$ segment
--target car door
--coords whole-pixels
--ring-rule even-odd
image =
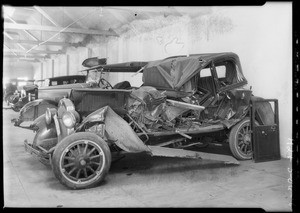
[[[252,142],[253,158],[255,162],[263,162],[267,161],[278,160],[282,157],[280,155],[279,132],[279,127],[278,104],[278,99],[264,99],[251,99],[251,116]]]

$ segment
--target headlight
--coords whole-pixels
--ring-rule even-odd
[[[49,109],[51,108],[47,108],[46,112],[45,113],[45,118],[46,122],[48,125],[51,124],[51,123],[53,119],[53,115],[58,111],[54,108]]]
[[[64,124],[68,129],[69,127],[69,129],[74,127],[77,121],[78,123],[79,119],[79,114],[75,111],[68,111],[64,113],[62,117],[62,120]]]

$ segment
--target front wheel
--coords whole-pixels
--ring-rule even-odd
[[[52,161],[52,168],[55,175],[58,180],[64,185],[70,188],[75,189],[81,189],[94,187],[98,184],[104,179],[108,172],[111,164],[111,155],[110,150],[106,142],[100,137],[95,134],[86,132],[79,132],[66,137],[58,144],[53,154]]]
[[[252,150],[250,126],[250,118],[246,117],[240,122],[231,129],[229,137],[229,146],[233,156],[239,160],[248,160],[252,158],[252,154],[253,154]]]

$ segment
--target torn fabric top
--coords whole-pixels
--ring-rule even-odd
[[[166,58],[166,59],[149,62],[144,68],[143,73],[143,78],[144,86],[152,86],[158,88],[162,88],[176,90],[180,90],[181,87],[194,76],[199,73],[201,69],[205,67],[214,60],[225,57],[232,58],[238,62],[237,64],[240,66],[238,56],[233,53],[210,53],[208,54],[198,54],[187,56],[182,56]],[[240,72],[239,74],[243,76],[241,69],[241,67],[239,67]]]

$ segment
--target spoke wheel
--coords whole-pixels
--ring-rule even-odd
[[[244,160],[251,159],[252,157],[252,149],[251,138],[250,123],[250,119],[247,117],[240,122],[232,128],[230,133],[229,140],[230,149],[232,153],[236,158],[240,160]]]
[[[110,167],[111,161],[111,154],[108,146],[104,140],[95,134],[91,133],[84,133],[76,133],[67,137],[60,142],[56,148],[53,155],[52,164],[53,170],[56,177],[65,185],[70,188],[78,189],[85,188],[89,188],[94,186],[103,180],[107,173]]]

